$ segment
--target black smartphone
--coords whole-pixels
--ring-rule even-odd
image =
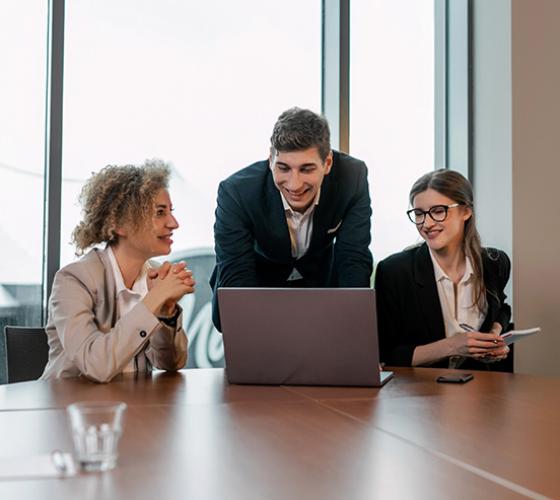
[[[463,373],[461,374],[453,374],[441,376],[438,376],[436,380],[439,383],[465,383],[473,379],[472,373]]]

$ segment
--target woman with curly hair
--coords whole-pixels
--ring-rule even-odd
[[[41,379],[83,376],[98,382],[108,382],[119,373],[132,371],[147,372],[153,367],[168,370],[178,370],[185,365],[187,357],[187,339],[182,326],[181,308],[177,303],[183,296],[194,291],[194,279],[183,263],[171,265],[168,261],[156,270],[149,261],[152,257],[170,254],[173,231],[178,228],[168,191],[169,167],[161,161],[150,161],[141,166],[108,166],[92,176],[83,187],[80,198],[84,217],[73,232],[73,242],[82,258],[60,269],[55,276],[49,303],[49,316],[46,328],[49,344],[49,359]],[[92,248],[88,253],[84,251],[103,243],[105,248]]]
[[[504,292],[510,273],[510,261],[506,254],[499,250],[482,247],[475,222],[472,187],[469,181],[458,172],[442,169],[428,173],[417,180],[410,191],[409,200],[412,207],[407,213],[424,240],[423,244],[393,255],[378,264],[375,283],[377,299],[380,350],[381,361],[394,366],[430,366],[511,371],[511,360],[506,360],[509,350],[500,335],[508,326],[512,314]]]

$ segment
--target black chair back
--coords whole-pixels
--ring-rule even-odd
[[[34,380],[38,379],[42,374],[46,365],[48,358],[49,347],[45,330],[41,327],[25,327],[5,326],[4,330],[6,351],[7,367],[7,382],[10,383]]]

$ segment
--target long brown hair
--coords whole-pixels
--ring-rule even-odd
[[[482,250],[480,237],[476,227],[475,211],[473,201],[473,191],[471,183],[460,173],[452,170],[438,169],[422,176],[415,182],[410,191],[409,200],[412,207],[415,196],[428,189],[432,189],[458,203],[471,209],[472,215],[464,224],[464,236],[462,244],[462,249],[471,262],[474,274],[474,289],[473,304],[477,305],[480,310],[484,310],[485,304],[486,288],[483,277]]]

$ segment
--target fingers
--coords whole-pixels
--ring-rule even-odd
[[[183,280],[183,284],[188,287],[192,288],[193,292],[196,284],[196,282],[194,279],[190,278],[190,279]]]
[[[184,280],[190,278],[192,279],[192,271],[188,270],[183,270],[179,272],[178,271],[177,275],[180,279]]]
[[[496,355],[496,353],[502,353],[505,347],[505,342],[500,336],[492,334],[484,334],[477,332],[472,332],[467,335],[467,348],[469,355],[477,358],[489,355]]]
[[[165,279],[169,273],[169,272],[171,268],[171,263],[167,261],[165,261],[158,269],[158,277],[161,279]]]
[[[170,271],[165,278],[169,280],[177,280],[182,281],[183,284],[191,290],[186,293],[191,293],[194,291],[194,287],[197,281],[194,280],[192,271],[188,270],[185,262],[181,262],[173,265],[170,269]]]
[[[176,274],[178,274],[182,271],[186,269],[187,265],[186,262],[182,261],[179,262],[172,265],[172,272]]]
[[[491,334],[500,335],[502,332],[502,326],[500,323],[496,322],[494,322],[490,331]]]
[[[187,263],[183,261],[173,264],[166,260],[159,268],[153,268],[148,271],[148,279],[154,279],[157,277],[163,279],[169,274],[170,270],[175,274],[182,272],[186,267]]]
[[[173,300],[178,301],[184,296],[189,294],[194,293],[195,289],[194,286],[187,285],[182,282],[175,284],[171,293],[172,295]]]
[[[182,276],[181,280],[182,279],[186,279],[188,276],[192,276],[192,271],[188,270],[186,262],[183,261],[173,264],[166,260],[159,268],[149,270],[148,275],[149,279],[153,279],[158,276],[161,279],[165,279],[169,274]]]
[[[498,361],[505,359],[510,351],[510,349],[507,345],[503,347],[494,349],[494,350],[473,354],[472,357],[481,360],[493,362]]]
[[[477,353],[481,352],[481,353],[494,351],[503,348],[505,345],[503,341],[498,343],[479,341],[467,341],[467,348],[470,353]]]
[[[498,359],[503,359],[507,356],[511,349],[507,346],[504,347],[499,349],[497,349],[489,353],[488,354],[487,356],[491,358]]]
[[[186,269],[186,263],[179,263],[176,269],[172,268],[166,279],[170,284],[175,283],[174,287],[175,286],[179,286],[178,290],[181,296],[190,293],[194,293],[194,288],[196,283],[192,275],[192,271]]]
[[[471,332],[467,334],[467,344],[466,342],[468,348],[475,348],[492,349],[501,348],[505,346],[504,339],[498,335],[494,334],[489,334],[477,332]]]
[[[503,339],[500,335],[493,333],[470,332],[467,335],[468,339],[479,341],[488,342],[499,343],[503,343]]]
[[[182,282],[187,286],[191,286],[189,287],[195,286],[196,282],[193,277],[191,271],[181,271],[180,273],[176,274],[170,273],[167,278],[168,280],[173,281],[177,280]]]
[[[195,283],[192,277],[192,272],[187,267],[187,263],[183,261],[170,265],[169,271],[170,269],[171,274],[176,276],[185,283],[185,285],[192,287]]]
[[[495,344],[488,342],[484,343],[479,341],[476,345],[468,345],[469,353],[486,353],[495,352],[503,349],[505,345],[503,343],[499,344]]]

